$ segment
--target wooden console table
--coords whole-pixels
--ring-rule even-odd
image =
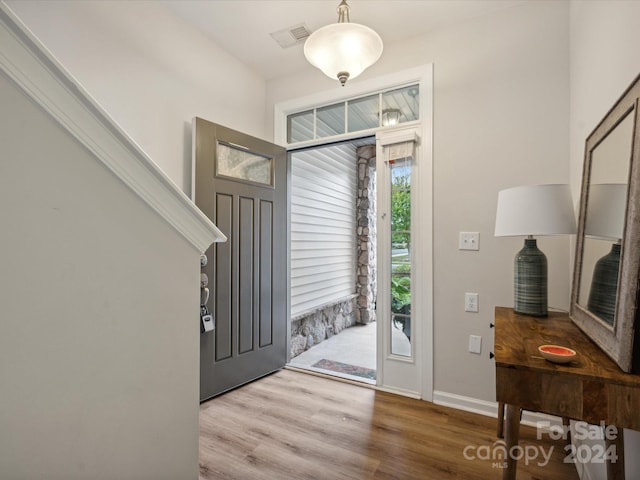
[[[566,313],[551,313],[544,318],[515,314],[512,308],[495,307],[495,326],[496,396],[498,402],[506,404],[506,424],[505,439],[508,451],[518,444],[521,409],[549,414],[595,424],[615,425],[618,429],[617,439],[610,441],[607,445],[614,444],[619,458],[617,462],[607,464],[608,480],[624,480],[624,458],[623,427],[640,431],[640,375],[626,374],[583,333],[570,319]],[[564,345],[577,351],[577,358],[572,363],[563,365],[551,363],[540,356],[538,347],[544,344]],[[507,465],[503,472],[503,479],[516,479],[517,461],[507,456]]]

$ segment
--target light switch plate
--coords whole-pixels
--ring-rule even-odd
[[[479,354],[481,353],[481,336],[474,335],[470,335],[469,338],[469,352]]]

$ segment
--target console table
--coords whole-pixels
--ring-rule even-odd
[[[496,365],[496,397],[498,402],[506,405],[506,420],[505,439],[508,451],[518,444],[521,409],[549,414],[595,424],[615,425],[618,429],[618,437],[606,444],[616,446],[618,462],[607,464],[608,480],[624,480],[624,458],[623,427],[640,431],[640,375],[626,374],[583,333],[570,319],[566,313],[550,312],[548,317],[534,317],[516,314],[512,308],[495,307],[495,333],[494,350]],[[576,360],[568,364],[554,364],[541,357],[537,347],[544,344],[555,344],[569,347],[577,352]],[[502,478],[511,480],[516,478],[517,461],[508,457]]]

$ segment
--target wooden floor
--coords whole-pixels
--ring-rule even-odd
[[[289,370],[283,370],[202,404],[200,414],[200,479],[223,480],[330,480],[391,479],[399,480],[501,479],[502,470],[493,464],[500,459],[466,459],[476,453],[489,452],[495,445],[496,420],[486,417]],[[579,479],[574,466],[563,462],[564,452],[562,443],[536,440],[535,429],[522,426],[520,446],[531,446],[530,451],[548,451],[553,446],[553,456],[546,466],[542,467],[535,464],[543,461],[542,456],[526,465],[520,460],[518,468],[518,480],[568,480]]]

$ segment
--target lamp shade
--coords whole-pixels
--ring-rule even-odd
[[[594,184],[589,186],[588,195],[587,211],[585,225],[585,235],[589,237],[617,241],[623,237],[627,197],[627,184]]]
[[[519,186],[500,191],[498,197],[495,228],[495,236],[514,236],[574,234],[576,230],[575,216],[569,186],[565,184],[552,184],[548,185]]]
[[[383,50],[383,44],[379,35],[369,27],[360,24],[345,22],[329,24],[312,33],[306,41],[304,47],[304,55],[312,65],[318,68],[329,77],[334,79],[338,78],[344,86],[347,79],[356,77],[380,58]]]

